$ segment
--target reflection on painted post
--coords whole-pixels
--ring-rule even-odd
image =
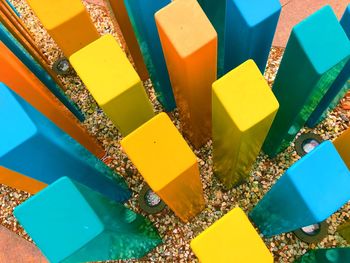
[[[293,29],[290,37],[273,86],[273,91],[280,104],[280,107],[278,112],[263,146],[263,151],[271,157],[275,156],[289,146],[301,128],[303,127],[307,120],[339,74],[348,60],[350,53],[350,42],[330,6],[326,6],[298,24]]]
[[[309,251],[301,257],[295,261],[293,262],[296,263],[341,263],[350,262],[350,248],[348,247],[345,247],[341,248],[337,248],[317,249]]]

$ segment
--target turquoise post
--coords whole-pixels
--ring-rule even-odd
[[[84,121],[85,118],[83,114],[74,102],[66,96],[62,90],[46,71],[35,60],[27,51],[16,39],[7,29],[1,22],[0,25],[0,39],[22,62],[24,64],[31,70],[33,74],[37,76],[40,81],[70,110],[77,118],[80,121]]]
[[[321,249],[317,249],[309,251],[301,257],[295,261],[293,262],[296,263],[341,263],[350,262],[350,247],[345,247],[341,248],[335,248]]]
[[[20,15],[16,9],[13,5],[9,0],[6,0],[7,3],[18,17],[20,17]]]
[[[68,176],[86,185],[112,199],[121,202],[123,202],[130,198],[131,194],[123,178],[119,175],[111,170],[101,161],[92,154],[33,107],[3,84],[0,82],[0,113],[2,125],[0,131],[0,165],[4,167],[40,181],[47,184],[50,184],[62,176]]]
[[[224,72],[226,73],[235,68],[244,62],[249,59],[253,59],[263,75],[265,70],[273,39],[276,29],[281,10],[281,5],[279,0],[227,0],[226,5],[225,37]]]
[[[263,146],[263,151],[271,157],[273,157],[288,147],[299,131],[304,125],[310,116],[341,71],[349,59],[350,51],[350,42],[330,6],[326,6],[321,9],[294,27],[290,37],[278,72],[273,87],[273,91],[280,104],[280,107],[278,112]]]
[[[302,227],[322,222],[339,209],[350,199],[350,193],[349,189],[350,181],[350,172],[335,148],[330,141],[325,141],[289,168],[285,173],[258,203],[254,209],[250,212],[249,216],[259,229],[264,236],[268,237],[296,230]]]
[[[151,250],[161,243],[161,239],[149,220],[135,213],[122,205],[107,198],[89,188],[66,177],[62,177],[14,209],[14,215],[49,261],[53,263],[59,262],[66,263],[87,262],[139,258],[144,256]]]
[[[327,112],[334,109],[349,89],[347,82],[350,77],[350,60],[344,67],[343,69],[331,86],[328,91],[322,99],[319,104],[309,118],[307,122],[307,126],[313,128],[318,124],[327,116]],[[350,39],[350,5],[348,5],[340,21],[340,23],[344,30],[348,38]]]
[[[175,101],[163,52],[155,21],[154,14],[159,10],[171,2],[170,0],[154,0],[150,1],[138,0],[124,0],[126,8],[130,18],[130,20],[135,31],[136,37],[138,42],[148,71],[158,100],[168,113],[177,107]]]

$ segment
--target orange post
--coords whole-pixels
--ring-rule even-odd
[[[217,33],[196,0],[176,0],[165,7],[156,13],[155,17],[162,46],[175,98],[180,114],[180,119],[183,133],[191,142],[195,148],[198,148],[207,142],[211,136],[211,85],[216,80],[217,62]]]

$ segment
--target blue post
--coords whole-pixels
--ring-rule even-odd
[[[325,141],[289,168],[250,213],[250,217],[260,230],[264,236],[268,237],[295,230],[310,225],[322,222],[344,205],[350,198],[350,172],[335,148],[330,141]]]
[[[150,1],[138,0],[124,0],[125,4],[127,10],[139,44],[144,60],[155,90],[158,101],[162,104],[166,111],[172,111],[176,106],[167,68],[155,21],[154,14],[159,10],[171,2],[170,0],[154,0]]]
[[[84,121],[85,117],[73,101],[66,96],[62,90],[40,64],[35,61],[35,60],[27,51],[16,39],[6,28],[1,22],[0,24],[0,41],[2,41],[32,72],[69,110],[81,121]]]
[[[20,15],[16,9],[9,0],[6,0],[7,3],[18,17],[20,17]]]
[[[315,127],[319,123],[327,116],[327,112],[334,109],[338,104],[348,90],[349,88],[347,82],[350,77],[350,60],[344,67],[342,71],[338,76],[334,82],[311,115],[306,123],[308,127]],[[340,23],[349,39],[350,39],[350,5],[348,5],[341,19]]]
[[[0,113],[2,125],[0,131],[0,165],[4,167],[40,181],[47,184],[50,184],[62,176],[68,176],[84,184],[114,200],[122,202],[127,200],[130,196],[130,192],[123,178],[111,170],[102,162],[67,134],[60,129],[48,119],[24,100],[8,88],[4,84],[0,83]]]
[[[253,59],[259,68],[262,74],[264,73],[278,21],[281,10],[281,6],[279,0],[227,0],[226,5],[225,39],[224,69],[226,73],[233,69],[244,62],[249,59]]]

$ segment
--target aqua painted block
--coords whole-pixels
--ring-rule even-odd
[[[154,16],[156,12],[171,2],[170,0],[156,0],[152,1],[136,0],[124,0],[124,2],[128,12],[130,20],[135,31],[137,40],[141,49],[142,54],[156,93],[157,98],[166,111],[172,111],[176,106],[167,68],[158,33]]]
[[[84,121],[85,118],[83,114],[73,101],[66,96],[62,90],[46,71],[41,66],[27,51],[16,39],[6,28],[1,22],[0,24],[0,41],[2,41],[32,72],[66,107],[81,121]]]
[[[301,257],[293,262],[296,263],[341,263],[350,262],[350,247],[344,247],[340,248],[317,249],[309,251]]]
[[[327,116],[327,112],[334,109],[338,104],[345,94],[349,88],[347,82],[350,77],[350,62],[348,62],[335,80],[332,85],[319,103],[318,105],[309,118],[306,124],[309,127],[314,127],[318,124]],[[346,9],[340,21],[340,23],[344,30],[348,38],[350,39],[350,4]]]
[[[263,234],[268,237],[295,230],[302,227],[322,222],[339,209],[350,199],[349,185],[350,183],[350,172],[335,148],[330,141],[325,141],[289,168],[258,203],[254,209],[250,212],[250,217]]]
[[[330,6],[326,6],[321,9],[298,24],[293,29],[290,37],[278,72],[273,87],[273,91],[280,104],[280,107],[263,147],[264,152],[272,157],[287,148],[298,132],[304,125],[310,116],[341,71],[347,62],[350,54],[350,43],[348,38],[338,21]]]
[[[139,258],[145,255],[156,246],[161,243],[161,239],[149,220],[137,214],[120,204],[113,201],[85,186],[67,177],[63,177],[14,209],[14,215],[50,262],[54,263],[59,262],[69,263],[82,262],[90,262],[123,259]]]
[[[225,40],[224,71],[226,73],[233,69],[248,59],[253,59],[260,69],[261,73],[264,73],[278,21],[281,10],[281,5],[279,0],[263,0],[259,1],[253,0],[227,0],[226,3]]]
[[[0,131],[0,165],[4,167],[47,184],[50,184],[62,176],[68,176],[86,185],[112,199],[118,201],[125,201],[129,198],[131,194],[124,180],[121,176],[114,172],[82,146],[59,128],[38,111],[4,85],[0,83],[0,114],[2,122],[7,124]]]

